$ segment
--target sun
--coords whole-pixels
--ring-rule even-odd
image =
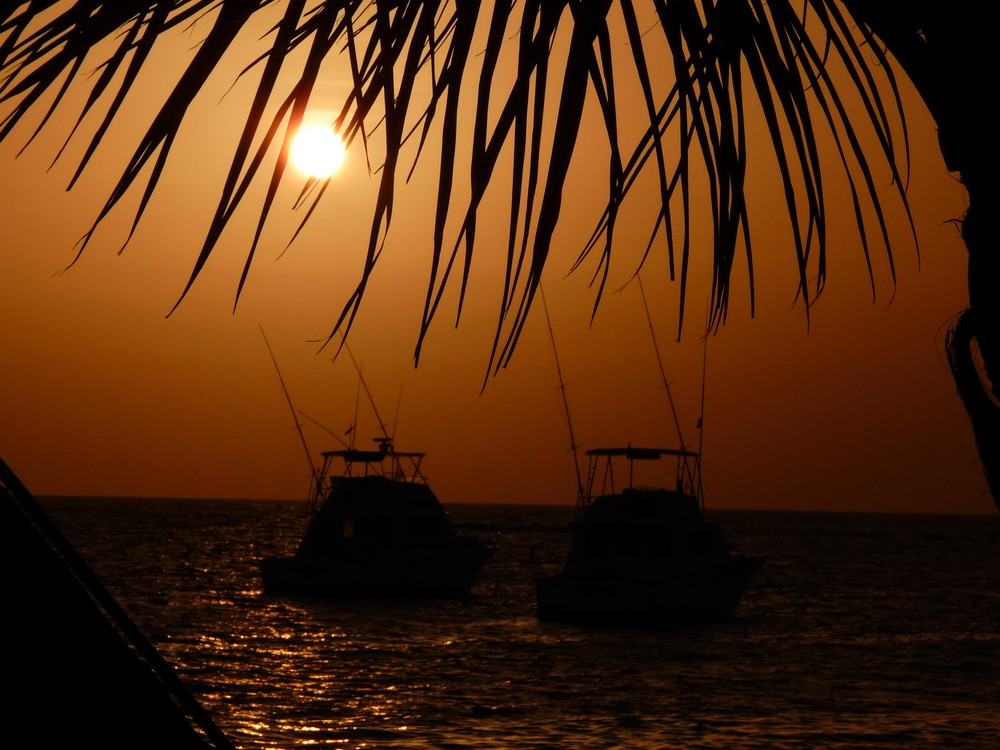
[[[336,173],[344,161],[346,151],[343,143],[330,127],[322,125],[312,125],[299,129],[293,140],[290,153],[291,161],[300,171],[309,176],[323,178],[329,177]]]

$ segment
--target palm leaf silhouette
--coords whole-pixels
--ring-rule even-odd
[[[328,60],[348,70],[353,85],[333,126],[350,142],[381,138],[384,152],[363,270],[329,335],[351,328],[389,232],[395,196],[406,167],[399,161],[405,142],[416,137],[418,160],[434,127],[442,137],[428,285],[416,354],[454,276],[459,284],[459,316],[467,291],[481,203],[498,172],[505,147],[513,153],[506,269],[493,350],[494,365],[505,365],[523,327],[549,253],[588,98],[595,97],[610,154],[606,178],[606,208],[577,263],[598,252],[595,310],[607,282],[619,210],[644,169],[655,168],[662,206],[650,229],[649,254],[661,236],[686,304],[692,201],[705,199],[712,209],[714,266],[711,318],[716,325],[726,317],[736,253],[742,251],[752,263],[751,229],[745,199],[748,154],[751,148],[744,115],[747,97],[754,97],[762,112],[784,191],[798,266],[800,296],[807,306],[823,288],[828,220],[817,134],[820,127],[833,134],[852,193],[859,236],[869,254],[865,209],[874,209],[885,249],[893,246],[861,136],[829,71],[833,61],[844,70],[867,115],[863,123],[891,171],[905,208],[905,180],[892,129],[901,112],[888,60],[865,26],[854,26],[834,2],[652,0],[638,7],[633,1],[526,0],[522,3],[427,0],[340,2],[204,0],[106,3],[80,0],[73,2],[28,2],[2,19],[0,98],[10,110],[0,124],[4,139],[50,89],[56,92],[46,120],[80,72],[97,67],[80,120],[104,102],[104,115],[72,181],[88,163],[159,36],[197,20],[210,27],[142,138],[79,251],[114,207],[134,189],[142,193],[131,231],[141,219],[190,106],[225,55],[241,55],[241,33],[255,14],[266,11],[276,17],[263,55],[246,61],[244,75],[258,75],[257,87],[213,217],[181,298],[189,291],[254,181],[265,180],[268,186],[236,295],[238,300],[286,166],[290,144]],[[630,65],[641,84],[647,126],[636,144],[621,143],[616,66]],[[668,50],[672,85],[659,96],[651,84],[650,49],[658,45]],[[461,118],[472,122],[470,162],[459,165],[456,146]],[[462,172],[469,174],[469,202],[455,206],[454,185]],[[691,195],[694,170],[708,174],[707,196]],[[318,210],[325,185],[305,196],[308,217]],[[512,83],[500,62],[507,46],[515,48]],[[103,60],[92,60],[95,49],[113,38],[117,43]],[[270,176],[260,174],[270,151],[279,154]],[[292,84],[279,91],[279,73],[295,73]],[[448,221],[457,207],[462,218],[451,236]],[[553,47],[568,34],[568,50],[559,58]],[[891,91],[893,115],[887,113],[882,91]],[[461,94],[477,82],[471,105]],[[297,49],[306,48],[304,63],[291,60]],[[888,86],[875,85],[877,71]]]
[[[163,35],[187,28],[208,29],[159,108],[79,249],[82,253],[95,230],[128,193],[140,193],[132,231],[141,219],[195,98],[223,59],[243,60],[243,76],[256,76],[256,86],[214,215],[179,302],[192,286],[255,181],[268,185],[236,293],[238,300],[285,172],[290,144],[319,83],[333,65],[352,82],[332,125],[349,144],[383,154],[362,270],[329,335],[350,331],[389,236],[395,198],[418,160],[433,158],[425,147],[433,134],[441,139],[427,287],[415,357],[448,289],[458,284],[458,317],[468,295],[480,211],[488,189],[506,178],[511,190],[504,275],[491,356],[494,369],[508,363],[532,305],[563,209],[566,185],[592,98],[609,156],[605,175],[592,181],[604,191],[605,208],[574,266],[594,261],[595,311],[607,286],[621,209],[644,173],[653,172],[660,202],[640,264],[654,252],[666,253],[671,280],[679,282],[681,321],[689,296],[694,205],[708,205],[711,213],[712,282],[709,329],[726,321],[738,255],[746,256],[751,314],[754,306],[754,236],[747,199],[752,155],[770,152],[782,186],[798,278],[798,294],[807,311],[826,283],[829,214],[827,149],[845,180],[874,295],[872,253],[885,251],[893,278],[893,238],[879,189],[875,162],[886,164],[907,217],[908,140],[892,61],[881,45],[888,44],[938,121],[945,158],[969,189],[970,209],[962,229],[976,266],[990,271],[970,275],[971,308],[949,338],[949,358],[990,478],[1000,475],[1000,367],[992,287],[997,275],[983,216],[995,205],[996,158],[983,159],[974,149],[993,142],[981,93],[970,83],[989,56],[986,21],[974,0],[957,0],[944,9],[928,2],[847,0],[499,0],[144,0],[30,0],[0,9],[0,138],[9,138],[28,113],[48,103],[39,129],[65,104],[71,85],[90,86],[79,118],[101,117],[70,184],[75,183]],[[639,80],[640,135],[625,135],[620,79],[626,71]],[[311,180],[299,195],[305,222],[321,210],[328,181]],[[246,41],[252,20],[272,22],[261,53]],[[748,124],[749,110],[760,111],[764,133]],[[413,165],[401,159],[407,145],[415,147]],[[270,175],[262,174],[267,156],[277,153]]]

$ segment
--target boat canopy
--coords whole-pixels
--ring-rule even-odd
[[[355,449],[344,449],[346,450],[328,451],[321,453],[324,459],[338,457],[344,460],[345,463],[371,463],[376,462],[380,463],[390,457],[401,458],[413,458],[422,459],[426,454],[418,452],[384,451],[367,451]]]
[[[582,511],[597,497],[636,489],[634,461],[657,461],[665,457],[675,459],[675,475],[673,488],[668,484],[663,488],[696,498],[700,507],[701,501],[700,456],[697,452],[681,448],[645,448],[628,445],[624,447],[598,448],[585,451],[589,461],[586,483],[581,499]],[[615,462],[627,462],[626,476],[616,478]]]
[[[343,476],[381,476],[391,480],[418,483],[427,483],[420,467],[425,454],[420,452],[397,451],[389,437],[374,438],[378,446],[376,450],[365,450],[353,448],[322,452],[323,464],[318,478],[320,485],[329,476],[339,474]],[[334,466],[338,459],[344,463],[338,471]]]
[[[623,456],[630,460],[657,460],[662,456],[670,456],[698,458],[697,452],[680,449],[646,448],[627,447],[623,448],[606,448],[592,449],[585,452],[587,456],[604,456],[608,457]]]

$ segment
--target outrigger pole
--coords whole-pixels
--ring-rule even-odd
[[[304,436],[301,423],[298,418],[297,414],[282,376],[275,356],[263,328],[262,324],[259,324],[260,330],[275,368],[283,391],[292,414],[295,425],[310,468],[310,474],[313,480],[314,486],[318,486],[320,480],[319,471],[314,464]]]
[[[573,430],[565,385],[562,375],[552,326],[544,292],[540,284],[539,289],[549,331],[560,388],[566,416],[570,439],[570,446],[573,456],[577,483],[578,497],[580,507],[586,503],[586,493],[584,489],[579,463],[577,447]]]

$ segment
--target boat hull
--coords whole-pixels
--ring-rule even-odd
[[[297,556],[264,560],[261,565],[263,590],[270,594],[307,594],[338,598],[394,596],[456,597],[468,595],[488,556],[488,551],[477,539],[457,538],[446,542],[436,541],[432,544],[378,543],[345,546],[335,554],[322,557]]]
[[[740,556],[696,570],[691,569],[649,578],[633,578],[621,576],[575,576],[564,573],[536,580],[537,613],[540,619],[612,619],[705,620],[730,618],[735,614],[751,579],[763,562],[763,558]]]

